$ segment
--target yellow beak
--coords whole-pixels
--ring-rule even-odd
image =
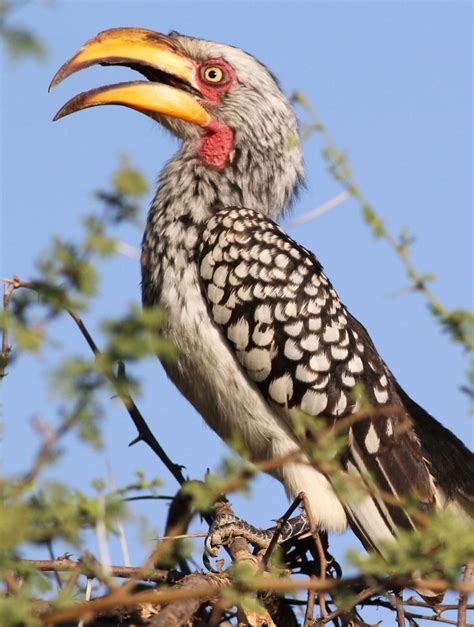
[[[50,90],[73,73],[96,64],[105,65],[125,65],[137,70],[152,80],[149,81],[137,81],[104,86],[79,94],[67,102],[55,115],[54,120],[79,110],[98,105],[113,104],[130,107],[154,118],[157,113],[175,117],[202,126],[207,126],[211,121],[211,116],[198,100],[199,90],[196,81],[196,67],[192,60],[176,50],[169,37],[150,30],[135,28],[117,28],[101,32],[94,38],[85,43],[77,53],[58,70],[50,85]]]

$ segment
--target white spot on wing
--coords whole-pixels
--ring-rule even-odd
[[[323,338],[325,342],[329,343],[333,343],[338,341],[339,337],[339,330],[335,327],[331,325],[329,325],[325,327],[323,334]]]
[[[310,284],[306,284],[304,288],[304,292],[309,296],[316,296],[318,291],[318,287]]]
[[[355,355],[348,363],[348,368],[350,372],[354,374],[361,373],[363,370],[363,365],[362,361],[358,355]]]
[[[251,286],[245,286],[247,287],[242,287],[237,291],[237,295],[240,300],[245,302],[248,301],[252,300]]]
[[[288,316],[296,316],[297,314],[297,312],[296,303],[292,302],[290,302],[286,304],[285,308],[285,312],[287,315]]]
[[[321,318],[312,317],[308,319],[308,327],[310,331],[316,331],[320,330],[321,326]]]
[[[276,320],[285,322],[288,318],[284,309],[281,303],[277,302],[275,306],[275,316]]]
[[[297,271],[293,271],[290,275],[288,280],[292,283],[299,285],[303,282],[303,276]]]
[[[318,303],[314,300],[312,299],[308,302],[307,307],[307,311],[311,314],[319,314],[321,311],[321,306],[317,304]]]
[[[264,346],[268,345],[272,341],[274,336],[274,332],[272,327],[268,327],[263,330],[260,324],[256,326],[252,335],[252,338],[256,345],[260,346]]]
[[[272,273],[273,280],[282,281],[286,281],[287,279],[287,275],[281,269],[274,267],[273,266],[271,274]]]
[[[301,402],[301,409],[306,413],[313,416],[317,416],[326,408],[327,404],[327,396],[324,394],[315,392],[309,389],[304,395]]]
[[[309,334],[302,339],[300,343],[302,348],[303,348],[308,351],[314,352],[318,350],[319,346],[319,337],[315,334]]]
[[[272,399],[276,402],[282,404],[287,404],[288,400],[292,398],[293,392],[293,385],[292,380],[289,374],[286,374],[274,380],[270,383],[269,388],[269,393]]]
[[[227,335],[228,339],[234,343],[237,350],[244,350],[248,344],[249,340],[249,326],[247,320],[243,318],[241,318],[234,324],[229,327],[227,331]]]
[[[297,321],[289,324],[284,325],[284,332],[293,337],[298,336],[301,332],[303,326],[303,322],[300,320]]]
[[[249,273],[249,268],[248,264],[243,261],[241,261],[234,270],[235,274],[242,279],[247,277]]]
[[[241,358],[243,366],[247,369],[251,371],[264,371],[269,373],[271,369],[271,360],[269,351],[265,349],[259,348],[254,348],[249,351],[241,353]]]
[[[273,320],[272,319],[272,315],[271,309],[269,305],[262,304],[258,306],[255,310],[254,317],[256,321],[262,323],[271,324]]]
[[[342,392],[340,392],[339,398],[337,402],[336,406],[334,409],[334,414],[338,416],[342,415],[346,409],[347,405],[347,399],[346,395]]]
[[[285,343],[284,348],[284,354],[288,359],[297,361],[301,359],[303,355],[302,351],[297,347],[296,343],[292,340],[288,339]]]
[[[219,287],[223,288],[225,286],[228,274],[228,271],[226,267],[227,266],[221,265],[214,271],[213,278],[214,283]]]
[[[312,388],[315,389],[323,389],[329,384],[330,375],[328,374],[324,376],[319,375],[317,381],[312,384]]]
[[[225,325],[229,320],[231,316],[231,310],[224,306],[218,305],[213,305],[212,311],[213,317],[216,323]]]
[[[344,330],[342,333],[340,343],[339,341],[339,346],[342,347],[347,347],[349,344],[349,336],[347,330]]]
[[[275,265],[279,268],[283,269],[287,266],[289,262],[289,259],[286,254],[280,253],[275,257]]]
[[[209,280],[212,278],[214,263],[212,259],[212,254],[208,252],[203,259],[201,263],[200,269],[201,275],[204,280]]]
[[[328,358],[324,353],[319,353],[321,354],[314,355],[309,359],[309,364],[312,369],[317,372],[325,372],[329,370],[330,366],[330,362]]]
[[[347,371],[342,374],[341,380],[342,379],[343,384],[349,387],[353,387],[355,384],[355,378],[349,374],[348,375]]]
[[[296,378],[303,382],[311,383],[315,380],[317,375],[301,364],[299,364],[296,369]]]
[[[253,287],[253,289],[254,297],[258,300],[264,300],[265,298],[265,287],[260,283],[256,283]]]
[[[212,283],[208,285],[207,290],[207,294],[210,301],[214,304],[218,304],[222,299],[224,295],[224,291]]]
[[[376,388],[374,388],[374,392],[377,402],[383,404],[387,402],[389,397],[388,392],[386,389],[380,391]]]
[[[259,260],[260,258],[261,263],[269,265],[272,261],[272,258],[270,253],[268,249],[264,249],[260,251]]]
[[[379,450],[380,442],[379,438],[372,423],[371,423],[367,434],[364,441],[366,449],[370,454],[375,454]]]
[[[346,359],[348,355],[348,351],[347,348],[342,348],[339,346],[332,346],[331,349],[331,354],[333,358],[334,359],[338,360],[342,360]]]

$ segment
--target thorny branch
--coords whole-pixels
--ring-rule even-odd
[[[327,563],[326,554],[323,547],[321,539],[321,533],[318,529],[307,500],[306,495],[302,494],[303,505],[310,525],[310,530],[319,556],[320,572],[319,576],[322,582],[326,579],[326,575]],[[311,625],[313,617],[314,600],[314,596],[308,589],[308,602],[304,622],[304,627]],[[321,612],[321,617],[323,618],[328,614],[324,592],[318,592],[318,599]]]
[[[0,357],[0,382],[3,380],[10,356],[11,350],[9,342],[9,323],[8,319],[9,315],[9,309],[10,301],[14,291],[15,287],[4,282],[3,287],[3,307],[2,330],[2,339]]]
[[[458,623],[459,627],[466,627],[468,599],[468,593],[462,593],[459,598]],[[470,562],[465,566],[464,575],[464,582],[469,583],[471,582],[474,569],[474,562]]]
[[[75,561],[69,558],[64,559],[48,560],[24,560],[24,563],[29,565],[43,572],[73,572],[84,575],[91,576],[91,568],[89,562],[80,561]],[[115,566],[110,566],[108,570],[109,576],[128,579],[133,577],[137,577],[141,580],[146,581],[163,583],[169,579],[170,571],[161,569],[150,569],[146,572],[143,568],[137,567]]]
[[[179,465],[172,462],[153,434],[130,394],[123,389],[123,379],[122,372],[120,379],[111,369],[107,374],[108,379],[114,388],[134,423],[138,431],[138,436],[133,440],[131,444],[143,441],[149,446],[162,462],[180,485],[185,482],[185,478]],[[89,347],[96,357],[100,354],[100,351],[83,322],[78,313],[66,305],[64,308],[76,324],[87,343]],[[17,276],[12,279],[3,279],[4,283],[10,285],[11,291],[21,288],[25,288],[34,290],[41,294],[44,292],[44,286],[40,283],[21,281]]]

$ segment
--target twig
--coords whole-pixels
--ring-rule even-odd
[[[127,540],[123,522],[119,519],[115,524],[116,524],[118,532],[120,547],[122,555],[124,566],[130,566],[131,564]],[[116,493],[116,485],[111,463],[109,459],[107,463],[108,475],[108,479],[111,491]]]
[[[124,241],[116,240],[115,244],[117,252],[134,260],[140,260],[140,250],[136,247],[125,242]]]
[[[352,608],[362,603],[362,602],[378,593],[382,587],[378,586],[371,586],[362,591],[354,597],[351,606]],[[334,619],[347,613],[349,608],[345,607],[344,609],[337,609],[332,612],[328,613],[324,619],[320,621],[323,625]]]
[[[307,591],[307,600],[305,613],[304,620],[304,624],[303,622],[304,627],[311,627],[312,624],[313,626],[314,620],[315,594],[311,591]]]
[[[311,509],[307,497],[305,493],[301,493],[301,497],[303,502],[305,511],[310,525],[310,530],[316,546],[318,554],[320,566],[320,581],[324,582],[326,579],[327,562],[325,552],[321,542],[320,533],[318,529]],[[327,615],[327,606],[324,592],[318,592],[318,600],[322,619]],[[304,627],[308,627],[313,619],[314,597],[313,599],[313,603],[308,602],[304,623]]]
[[[466,627],[467,615],[467,608],[469,595],[468,591],[460,594],[459,598],[458,623],[459,627]],[[469,562],[465,567],[463,581],[467,583],[471,582],[474,568],[474,562]]]
[[[282,517],[278,519],[274,531],[272,538],[262,558],[261,564],[262,570],[266,569],[267,566],[272,553],[279,539],[284,525],[288,520],[297,507],[300,505],[302,497],[298,495]]]
[[[405,613],[403,603],[403,598],[402,593],[394,592],[397,619],[397,623],[399,627],[405,627]]]
[[[87,580],[86,588],[85,593],[85,602],[90,601],[92,590],[93,581],[92,579],[88,577]],[[84,617],[83,619],[82,617],[78,624],[78,627],[84,627],[85,623]]]
[[[25,485],[32,484],[44,466],[50,458],[55,447],[58,442],[73,426],[79,419],[85,406],[85,401],[79,400],[75,409],[54,431],[44,435],[44,441],[35,458],[30,470],[26,472],[21,481],[16,484],[9,496],[15,496],[23,490]]]
[[[118,378],[112,371],[107,376],[115,388],[119,397],[127,410],[138,431],[138,435],[130,444],[130,446],[141,441],[145,442],[149,446],[171,473],[181,486],[185,481],[180,465],[176,464],[170,459],[153,434],[131,396],[128,392],[123,391]],[[91,336],[77,312],[71,309],[67,309],[67,311],[77,325],[95,356],[99,355],[100,351]]]
[[[351,194],[346,190],[325,202],[318,207],[289,222],[285,227],[290,228],[304,224],[312,220],[317,218],[341,204],[351,197]]]
[[[138,435],[130,445],[143,441],[149,446],[162,462],[180,485],[184,483],[185,479],[182,473],[180,465],[173,463],[154,436],[143,417],[130,394],[123,390],[123,376],[120,380],[111,369],[106,375],[129,414],[137,429]],[[100,354],[100,351],[82,320],[76,311],[64,304],[64,309],[75,322],[86,341],[89,347],[96,357]],[[21,281],[17,276],[12,279],[3,279],[4,283],[9,284],[13,290],[21,288],[31,289],[40,293],[44,293],[45,286],[38,282],[27,282]]]
[[[261,559],[250,552],[247,541],[241,537],[235,537],[228,545],[229,553],[233,561],[238,564],[243,563],[247,566],[250,575],[258,575],[261,565]],[[265,600],[261,599],[265,606],[258,617],[256,612],[245,605],[238,606],[237,617],[240,623],[255,627],[262,625],[269,627],[277,627],[272,618],[267,610]],[[234,586],[239,592],[241,587],[239,581]]]
[[[15,288],[11,285],[4,283],[3,286],[3,310],[2,333],[2,339],[0,357],[0,381],[3,380],[10,356],[11,350],[9,343],[9,323],[8,319],[9,315],[9,307],[11,298]]]
[[[176,540],[181,539],[204,538],[207,537],[208,534],[204,532],[193,532],[195,533],[191,533],[177,534],[173,536],[167,535],[163,536],[159,536],[155,539],[160,541],[165,540],[172,539]]]
[[[53,549],[53,544],[51,539],[49,539],[46,544],[47,546],[48,552],[51,560],[55,560],[55,555]],[[60,589],[63,587],[61,579],[58,572],[56,571],[55,570],[54,574],[56,581],[57,584]]]
[[[85,563],[68,559],[59,559],[57,560],[21,560],[25,563],[43,572],[64,572],[71,571],[78,574],[91,575],[90,564]],[[140,580],[161,583],[165,582],[169,577],[169,571],[153,569],[144,570],[143,567],[137,567],[115,566],[113,565],[109,567],[109,575],[113,577],[129,579],[129,578],[139,576]]]
[[[414,618],[421,618],[438,622],[447,621],[447,624],[458,624],[458,621],[451,621],[442,617],[443,612],[458,610],[459,606],[459,603],[453,604],[438,604],[433,609],[433,605],[414,598],[409,599],[404,601],[405,611],[405,615],[407,619]],[[374,599],[368,598],[357,603],[363,606],[374,606],[378,608],[385,608],[395,612],[397,608],[394,608],[393,604],[380,598]],[[434,610],[435,614],[431,615],[421,614],[415,614],[405,608],[411,608],[413,607]],[[474,604],[468,604],[466,609],[474,612]],[[467,622],[466,627],[474,627],[474,626]],[[378,591],[382,591],[381,587]]]
[[[101,490],[98,496],[98,503],[95,529],[97,538],[97,542],[99,550],[100,561],[104,572],[107,578],[110,576],[110,567],[111,563],[108,539],[108,534],[105,522],[105,500],[104,495]]]

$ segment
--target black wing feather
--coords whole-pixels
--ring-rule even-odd
[[[421,509],[428,510],[435,501],[435,487],[407,409],[401,401],[397,384],[378,354],[365,328],[351,316],[339,299],[315,256],[284,233],[280,227],[257,211],[239,208],[220,209],[209,221],[203,233],[200,251],[200,274],[211,317],[220,327],[241,365],[269,403],[279,407],[278,413],[293,430],[292,414],[300,410],[326,420],[337,420],[357,411],[358,405],[353,392],[357,384],[362,386],[369,401],[374,407],[388,405],[397,407],[389,416],[384,414],[351,425],[345,466],[362,474],[368,473],[380,490],[401,499],[417,494]],[[373,500],[387,526],[395,533],[397,527],[412,528],[416,523],[402,508],[374,496]],[[348,511],[365,544],[374,545],[374,540],[363,528],[355,511]]]

